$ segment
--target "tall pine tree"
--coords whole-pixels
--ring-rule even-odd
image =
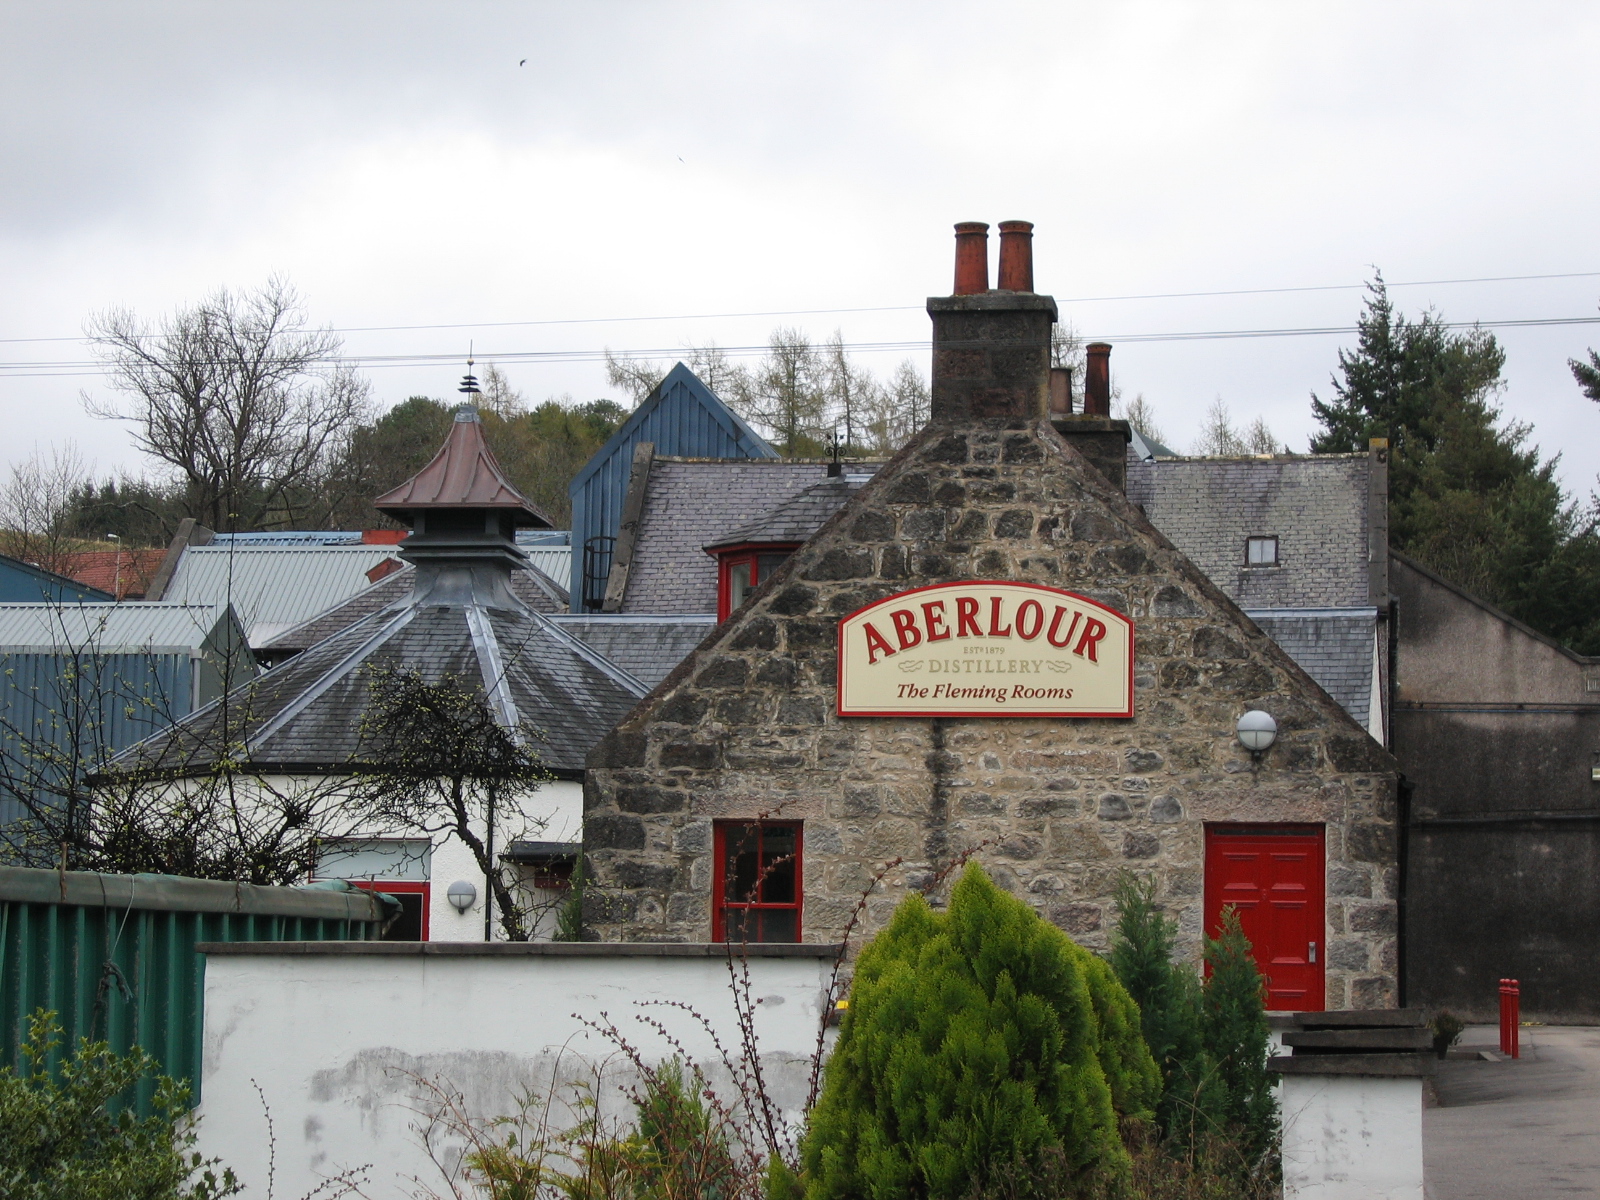
[[[1554,474],[1559,456],[1542,461],[1537,447],[1526,444],[1533,427],[1526,422],[1504,421],[1495,402],[1503,388],[1504,353],[1492,334],[1479,328],[1455,332],[1432,310],[1414,320],[1395,312],[1380,274],[1370,283],[1355,350],[1341,350],[1331,400],[1312,396],[1313,412],[1323,429],[1311,442],[1315,453],[1364,452],[1371,437],[1387,438],[1390,444],[1390,543],[1461,586],[1582,653],[1600,652],[1600,542],[1593,521],[1568,500]]]

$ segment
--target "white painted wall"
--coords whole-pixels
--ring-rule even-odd
[[[436,1079],[460,1092],[469,1111],[485,1116],[512,1112],[518,1093],[580,1076],[611,1059],[605,1101],[616,1112],[626,1106],[619,1089],[632,1078],[605,1040],[585,1029],[578,1017],[608,1015],[654,1060],[671,1056],[667,1044],[636,1019],[640,1014],[660,1015],[720,1087],[727,1083],[707,1031],[682,1012],[660,1006],[680,1000],[704,1015],[727,1047],[740,1045],[724,956],[661,956],[626,947],[574,945],[417,948],[395,944],[404,953],[220,954],[207,957],[200,1149],[235,1169],[255,1194],[265,1194],[268,1163],[267,1126],[256,1084],[265,1096],[276,1140],[276,1195],[298,1198],[341,1169],[371,1164],[367,1197],[409,1197],[418,1190],[412,1176],[448,1195],[419,1138],[428,1096],[417,1077]],[[751,958],[749,965],[760,1054],[775,1099],[792,1120],[801,1111],[831,960],[815,958]],[[461,1147],[446,1143],[443,1158],[454,1166]]]
[[[1284,1074],[1281,1082],[1284,1200],[1424,1200],[1422,1143],[1422,1082],[1421,1078]]]

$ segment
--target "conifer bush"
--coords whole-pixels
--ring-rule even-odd
[[[917,894],[901,903],[889,925],[861,952],[846,1015],[802,1149],[807,1200],[939,1200],[970,1195],[996,1180],[1034,1173],[1049,1162],[1062,1195],[1127,1176],[1130,1163],[1118,1133],[1117,1116],[1151,1111],[1159,1094],[1159,1076],[1139,1034],[1137,1009],[1110,971],[1022,902],[996,887],[977,864],[970,864],[954,888],[947,912],[936,912]]]
[[[1224,1093],[1222,1112],[1225,1123],[1239,1131],[1246,1156],[1255,1159],[1270,1148],[1278,1132],[1276,1105],[1271,1091],[1274,1078],[1265,1067],[1270,1034],[1263,1001],[1264,984],[1236,912],[1229,906],[1223,910],[1220,938],[1206,941],[1205,958],[1211,972],[1205,984],[1202,1024],[1203,1044],[1215,1062]]]
[[[1259,1174],[1275,1143],[1278,1125],[1271,1075],[1266,1068],[1269,1029],[1265,1014],[1263,981],[1235,910],[1223,909],[1221,936],[1205,941],[1205,960],[1210,970],[1204,984],[1189,965],[1173,961],[1176,924],[1155,905],[1153,881],[1140,882],[1125,873],[1115,891],[1118,918],[1112,944],[1111,967],[1139,1008],[1143,1035],[1161,1071],[1161,1097],[1156,1107],[1158,1124],[1171,1150],[1189,1155],[1226,1146],[1229,1157],[1242,1172]]]
[[[1155,1110],[1161,1132],[1189,1147],[1198,1133],[1221,1125],[1225,1099],[1214,1061],[1204,1048],[1202,1024],[1203,1000],[1200,977],[1190,966],[1173,961],[1176,925],[1154,902],[1154,880],[1140,881],[1126,872],[1119,878],[1114,895],[1118,916],[1112,940],[1110,966],[1140,1011],[1142,1036],[1161,1074],[1160,1097]]]

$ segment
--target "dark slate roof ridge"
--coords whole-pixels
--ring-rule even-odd
[[[706,550],[745,543],[802,543],[818,530],[836,508],[847,500],[850,493],[864,485],[866,476],[829,476],[805,489],[793,497],[774,506],[754,520],[727,532],[704,546]]]
[[[305,621],[278,634],[260,646],[262,650],[306,648],[375,613],[409,601],[410,588],[415,576],[415,566],[407,564],[354,595]],[[559,611],[565,610],[569,603],[567,591],[531,563],[514,570],[512,576],[514,595],[519,581],[519,572],[526,575],[537,591],[551,601]],[[360,613],[338,629],[330,630],[308,641],[303,637],[304,633],[329,620],[347,609],[364,607],[384,591],[393,593],[392,598],[383,595],[381,604],[370,612]]]
[[[1289,606],[1277,607],[1254,605],[1240,609],[1254,620],[1258,617],[1270,618],[1274,617],[1283,618],[1350,617],[1373,618],[1378,614],[1378,607],[1371,605],[1339,606]]]
[[[384,610],[393,614],[381,628],[363,640],[355,650],[343,656],[314,682],[286,704],[267,722],[246,740],[246,749],[254,750],[280,731],[339,680],[346,676],[353,668],[408,625],[417,613],[416,607],[408,606],[398,611]]]
[[[1519,631],[1558,651],[1579,665],[1590,666],[1600,663],[1600,656],[1585,656],[1577,653],[1550,636],[1540,632],[1490,603],[1445,578],[1416,560],[1391,548],[1389,553],[1392,558],[1496,618],[1510,625]]]
[[[717,619],[715,612],[696,614],[656,613],[604,613],[594,612],[539,614],[546,619],[559,624],[574,624],[590,621],[608,623],[671,623],[676,624],[696,622],[715,624]]]
[[[485,696],[503,728],[515,736],[520,727],[520,713],[511,690],[497,635],[488,617],[488,611],[483,605],[464,605],[463,614],[477,659]]]
[[[641,681],[576,636],[561,628],[544,614],[529,611],[528,615],[558,641],[602,671],[619,684],[640,698],[650,690]]]

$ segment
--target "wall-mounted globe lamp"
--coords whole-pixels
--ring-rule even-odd
[[[447,898],[449,902],[458,912],[465,913],[475,902],[477,898],[477,890],[473,883],[462,881],[457,881],[448,886],[447,893]]]
[[[1240,717],[1237,723],[1236,730],[1239,741],[1251,754],[1253,761],[1259,762],[1262,754],[1274,743],[1277,735],[1277,724],[1272,716],[1262,710],[1249,710]]]

